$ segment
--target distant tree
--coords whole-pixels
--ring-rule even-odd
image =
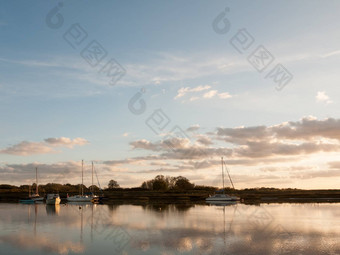
[[[144,181],[141,186],[141,188],[151,190],[153,189],[153,180],[148,180],[150,181]]]
[[[95,185],[91,185],[89,188],[90,191],[93,192],[98,192],[101,190]]]
[[[118,187],[120,187],[117,181],[113,180],[110,180],[108,184],[108,189],[120,188]]]
[[[177,178],[176,176],[175,187],[176,189],[185,190],[189,190],[194,188],[194,184],[190,183],[190,182],[186,177],[178,176]]]
[[[165,177],[162,175],[158,175],[154,178],[153,183],[153,190],[167,190],[168,188],[168,184]]]
[[[188,190],[193,189],[195,185],[191,183],[190,182],[187,178],[180,176],[176,177],[172,177],[168,176],[164,177],[163,175],[157,175],[154,179],[142,182],[141,188],[145,189],[154,190],[169,190],[173,189]]]

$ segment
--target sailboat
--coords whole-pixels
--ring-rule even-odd
[[[226,202],[232,201],[236,201],[240,200],[240,198],[235,196],[230,196],[226,194],[225,195],[224,180],[224,176],[223,163],[224,165],[223,157],[221,158],[222,168],[222,174],[223,190],[223,194],[216,194],[207,198],[206,199],[207,202],[221,203]],[[228,174],[229,178],[233,188],[234,190],[234,186],[229,173],[228,169],[226,167]]]
[[[20,198],[19,203],[26,204],[34,204],[35,202],[31,197],[31,186],[28,187],[28,192],[29,194],[28,198],[21,199]]]
[[[38,177],[37,172],[38,168],[36,166],[36,187],[35,194],[34,192],[31,196],[30,194],[30,199],[31,199],[36,202],[43,202],[44,198],[45,197],[41,197],[38,192]]]
[[[70,202],[91,202],[92,198],[92,196],[84,195],[83,186],[83,159],[82,162],[82,179],[81,194],[73,196],[67,197],[67,201]]]

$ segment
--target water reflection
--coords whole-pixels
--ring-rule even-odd
[[[46,210],[47,214],[52,215],[59,215],[60,211],[60,204],[54,205],[54,204],[52,205],[46,205]]]
[[[112,205],[78,204],[62,204],[58,206],[47,206],[43,204],[22,205],[18,204],[0,204],[0,250],[6,254],[22,254],[24,250],[37,254],[134,254],[340,254],[340,246],[338,241],[340,234],[339,204],[266,204],[256,205],[232,204],[206,205],[181,204]]]

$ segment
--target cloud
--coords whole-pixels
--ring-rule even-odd
[[[7,154],[23,156],[38,154],[42,154],[55,153],[56,151],[52,148],[44,143],[24,141],[20,143],[9,147],[2,150],[0,150],[0,154]]]
[[[124,132],[122,136],[124,137],[128,137],[129,135],[128,131],[127,133],[126,131],[125,134]]]
[[[215,90],[210,90],[210,91],[204,94],[203,97],[204,98],[210,98],[214,97],[217,93],[219,91]]]
[[[335,55],[339,55],[340,54],[340,50],[335,50],[337,51],[333,51],[323,55],[320,57],[325,58],[330,57]]]
[[[291,175],[292,178],[305,179],[319,178],[339,177],[340,175],[340,170],[321,170],[319,171],[308,171],[300,172],[292,174]]]
[[[20,232],[16,235],[4,235],[0,237],[0,242],[8,244],[17,248],[17,247],[24,251],[35,249],[39,249],[44,252],[51,253],[63,254],[76,253],[83,253],[85,250],[85,246],[80,243],[74,243],[70,241],[66,241],[62,242],[59,240],[55,240],[55,237],[39,236],[32,236],[32,234]]]
[[[180,88],[177,92],[177,94],[174,98],[175,100],[183,97],[189,94],[195,93],[195,95],[194,96],[190,96],[189,100],[190,102],[195,101],[201,99],[209,99],[213,98],[217,96],[221,99],[227,99],[233,97],[227,92],[219,93],[217,89],[209,90],[212,87],[208,85],[204,85],[206,86],[200,86],[192,88],[188,87],[184,87]]]
[[[218,96],[219,98],[223,99],[227,99],[232,97],[232,95],[231,95],[227,92],[223,93],[219,93]]]
[[[199,135],[197,138],[197,142],[201,144],[206,146],[211,145],[214,143],[212,142],[210,137],[203,135]]]
[[[73,146],[77,145],[81,146],[87,144],[88,142],[86,139],[82,138],[76,138],[72,140],[72,139],[65,137],[62,137],[58,138],[48,138],[44,140],[45,142],[54,146],[64,146],[72,148]]]
[[[340,169],[340,161],[332,161],[334,162],[329,162],[328,165],[330,168],[336,169]]]
[[[24,141],[4,149],[0,150],[0,154],[8,154],[21,156],[25,156],[39,154],[57,153],[58,151],[55,150],[54,147],[62,147],[73,148],[75,145],[82,146],[88,143],[87,139],[82,138],[78,138],[72,139],[64,137],[58,138],[48,138],[41,142],[34,142]]]
[[[333,102],[326,93],[325,91],[318,91],[316,97],[316,101],[319,103],[324,103],[329,104]]]
[[[267,132],[274,134],[277,137],[282,139],[303,140],[315,140],[319,138],[335,139],[340,141],[340,119],[329,118],[322,120],[318,120],[314,117],[306,117],[301,120],[296,122],[289,122],[283,123],[279,125],[270,127]]]
[[[199,130],[200,126],[199,124],[194,124],[196,125],[193,125],[186,129],[186,131],[191,132],[193,132]]]
[[[140,63],[131,63],[123,64],[127,71],[127,74],[121,84],[131,85],[160,84],[170,82],[196,79],[203,77],[215,77],[215,75],[220,75],[233,73],[243,71],[249,68],[246,62],[243,61],[234,56],[222,56],[218,55],[214,56],[209,52],[194,54],[179,53],[178,55],[161,52],[148,53],[148,58],[151,58],[151,61]],[[226,65],[226,63],[230,63],[234,63]],[[183,94],[187,94],[185,90]]]
[[[285,122],[277,125],[267,127],[265,126],[242,127],[232,128],[217,128],[216,138],[228,142],[238,144],[246,144],[251,141],[274,141],[280,139],[297,140],[318,141],[322,138],[329,139],[335,139],[340,141],[340,119],[329,118],[322,120],[318,120],[313,117],[305,117],[298,121]]]
[[[239,165],[256,165],[260,162],[283,162],[291,160],[295,161],[300,157],[314,154],[322,152],[335,152],[340,151],[340,120],[331,119],[319,120],[312,117],[307,117],[295,122],[285,122],[278,125],[228,128],[218,127],[214,133],[196,134],[189,139],[187,138],[173,137],[155,142],[144,139],[131,142],[130,144],[134,150],[136,149],[150,151],[156,154],[147,156],[132,158],[124,163],[130,163],[138,161],[148,161],[152,156],[152,160],[176,160],[182,162],[183,169],[193,169],[188,164],[184,164],[183,161],[188,160],[194,160],[198,162],[197,165],[202,165],[205,160],[210,160],[214,158],[224,156],[228,158],[228,164]],[[214,144],[213,140],[222,141],[228,143],[223,146]],[[187,130],[197,130],[199,125],[188,128]],[[208,161],[211,166],[216,162]],[[123,163],[118,161],[113,163]]]
[[[177,94],[174,99],[177,99],[182,97],[189,93],[198,92],[210,89],[212,87],[208,85],[203,86],[201,85],[193,88],[187,87],[180,88],[177,92]]]
[[[299,144],[291,144],[283,142],[268,142],[262,141],[260,142],[248,142],[245,146],[241,146],[235,149],[234,152],[237,156],[254,158],[261,157],[269,157],[277,155],[292,155],[311,154],[319,152],[325,152],[340,151],[340,146],[337,144],[333,144],[315,143],[311,142]]]

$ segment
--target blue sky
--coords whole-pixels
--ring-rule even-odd
[[[31,183],[34,178],[34,167],[38,165],[41,182],[79,183],[80,160],[85,159],[88,171],[90,162],[94,160],[103,187],[111,179],[116,179],[123,187],[136,186],[158,174],[169,175],[183,175],[198,184],[221,185],[219,159],[224,156],[235,179],[236,186],[241,188],[265,186],[312,188],[336,188],[339,184],[335,177],[340,175],[339,151],[340,145],[338,100],[340,75],[338,71],[340,51],[339,17],[340,3],[336,1],[146,1],[63,1],[57,12],[64,22],[53,30],[46,19],[59,2],[47,1],[2,1],[0,10],[0,53],[0,115],[2,122],[0,129],[0,168],[1,182],[14,184]],[[97,41],[107,53],[97,66],[93,67],[81,56],[83,51],[93,40]],[[258,72],[247,59],[261,44],[274,59],[262,72]],[[109,78],[99,71],[112,57],[127,71],[115,85],[109,85]],[[281,90],[276,89],[278,84],[266,77],[278,64],[283,65],[292,75],[292,80]],[[232,46],[231,41],[241,29],[245,29],[253,37],[253,43],[241,54]],[[159,108],[170,121],[161,132],[154,133],[146,123]],[[66,40],[73,24],[78,24],[88,36],[73,49]],[[212,23],[226,8],[230,8],[225,17],[231,28],[223,34],[216,33]],[[142,90],[141,97],[147,108],[139,115],[133,114],[128,107],[131,98]],[[177,125],[186,133],[180,138],[170,131]],[[175,152],[165,145],[170,138],[175,145]],[[185,154],[203,150],[204,155]],[[51,22],[56,22],[56,16],[52,15]],[[91,180],[87,174],[86,185]]]

